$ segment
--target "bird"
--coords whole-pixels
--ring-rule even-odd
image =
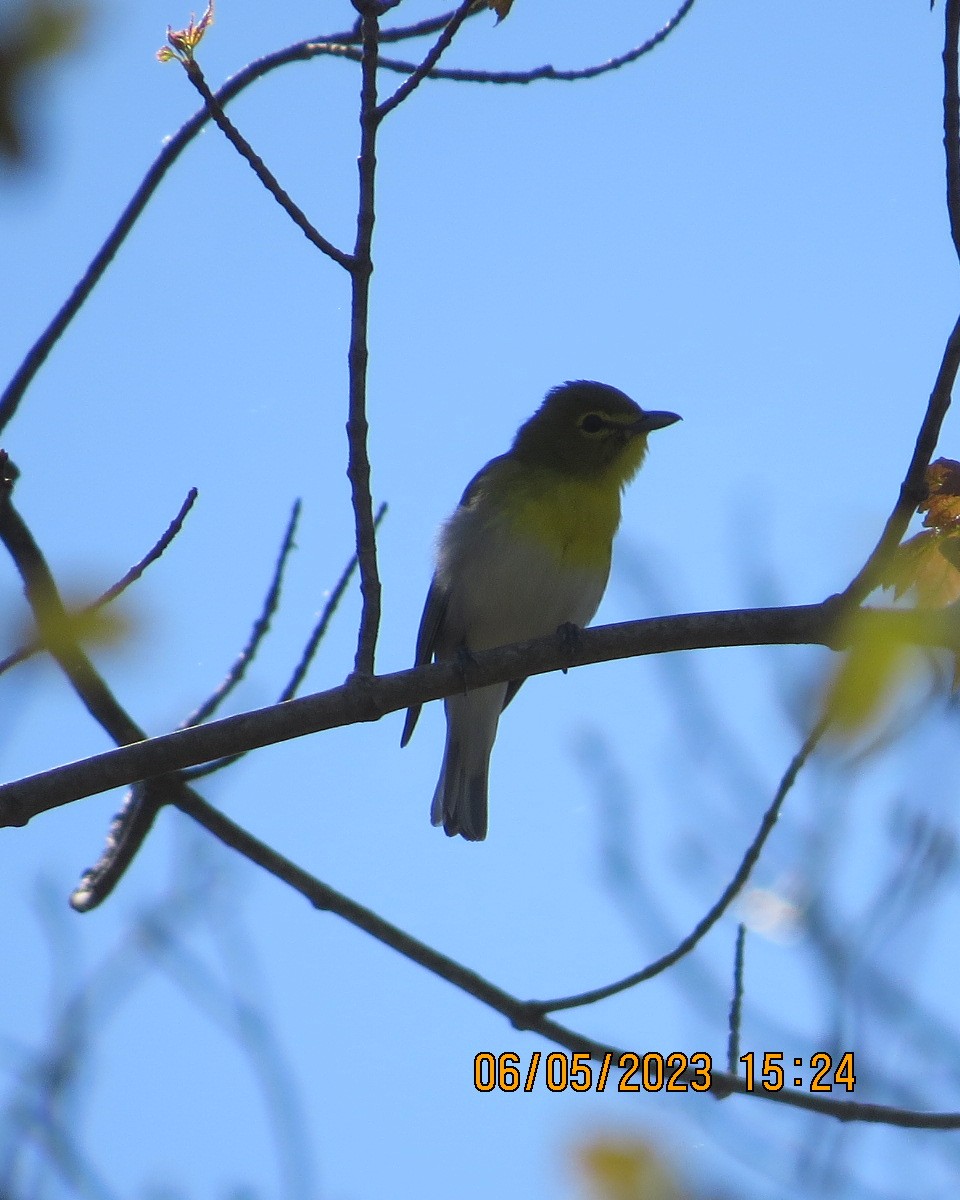
[[[613,539],[621,519],[621,493],[645,461],[649,433],[681,420],[674,412],[645,410],[619,389],[597,381],[573,380],[549,390],[537,411],[518,429],[510,450],[487,463],[467,485],[459,504],[438,532],[435,570],[424,607],[416,643],[415,665],[468,658],[470,653],[547,635],[565,626],[585,627],[596,613],[609,577]],[[488,834],[488,765],[501,713],[523,683],[523,679],[468,690],[445,698],[446,736],[443,762],[431,805],[431,823],[468,841],[482,841]],[[400,745],[407,745],[417,723],[421,705],[408,708]]]

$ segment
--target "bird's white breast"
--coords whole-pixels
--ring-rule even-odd
[[[448,653],[462,643],[477,650],[547,635],[566,622],[586,626],[599,606],[607,582],[608,568],[602,570],[571,564],[515,526],[504,513],[490,514],[468,505],[457,509],[441,530],[438,549],[437,582],[450,593],[444,623],[444,649]]]

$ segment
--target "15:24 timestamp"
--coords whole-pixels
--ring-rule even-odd
[[[766,1052],[760,1057],[752,1051],[741,1055],[739,1060],[746,1068],[746,1091],[751,1092],[758,1088],[768,1092],[777,1092],[783,1089],[789,1077],[794,1087],[800,1088],[804,1087],[812,1093],[830,1093],[843,1087],[848,1093],[855,1089],[854,1052],[844,1052],[834,1063],[834,1056],[823,1051],[812,1054],[807,1061],[800,1057],[794,1057],[784,1066],[785,1055],[781,1052]],[[795,1073],[791,1078],[787,1075],[791,1062]],[[760,1068],[758,1077],[755,1070],[759,1061]]]

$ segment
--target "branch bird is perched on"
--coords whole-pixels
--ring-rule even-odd
[[[468,485],[458,507],[439,531],[436,570],[421,619],[416,648],[416,665],[547,635],[566,623],[585,627],[597,610],[608,580],[613,538],[620,523],[620,494],[642,465],[647,449],[647,434],[681,419],[672,412],[645,411],[618,389],[593,381],[570,381],[550,391],[535,414],[519,428],[510,451],[488,462]],[[484,687],[445,698],[447,730],[444,758],[431,809],[431,822],[468,840],[483,840],[487,831],[487,788],[489,760],[501,713],[524,680]],[[408,710],[400,745],[408,743],[421,710],[419,705]]]

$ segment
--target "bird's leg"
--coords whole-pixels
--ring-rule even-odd
[[[582,627],[573,622],[565,622],[556,629],[556,636],[564,650],[570,653],[578,646],[581,635],[583,631]],[[569,669],[565,665],[561,670],[565,675]]]
[[[456,661],[462,680],[464,693],[468,690],[467,672],[469,668],[475,665],[475,658],[467,645],[463,642],[457,647],[456,654]]]

